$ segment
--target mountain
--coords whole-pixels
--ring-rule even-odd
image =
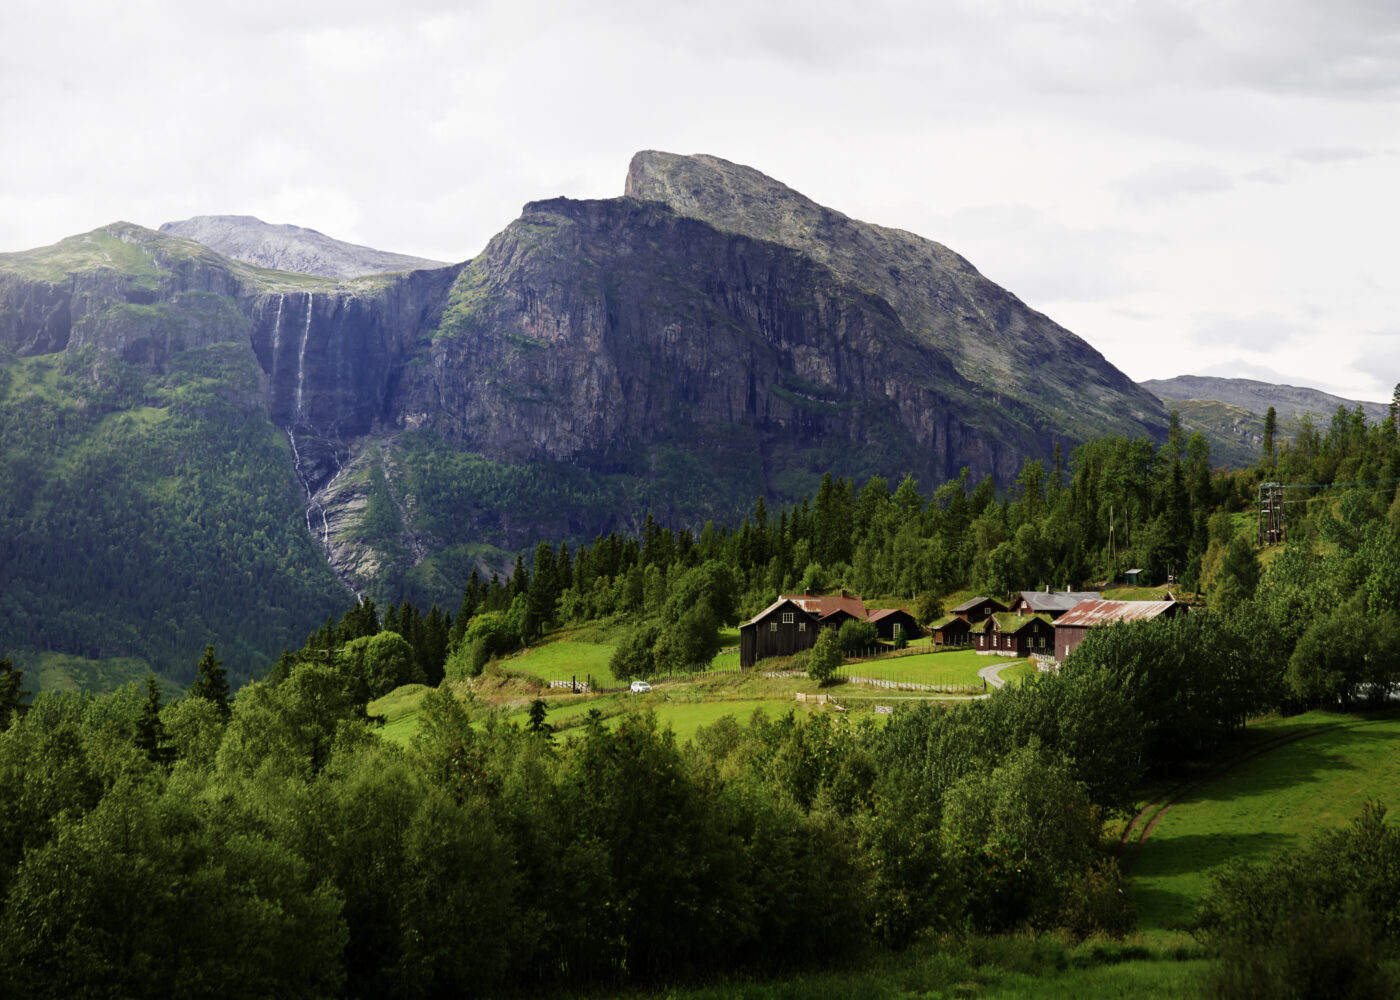
[[[1140,385],[1163,401],[1190,400],[1211,400],[1228,404],[1262,416],[1272,405],[1280,422],[1297,417],[1307,412],[1324,421],[1329,420],[1339,406],[1351,411],[1360,405],[1371,423],[1385,418],[1390,410],[1386,404],[1348,399],[1310,388],[1274,384],[1248,379],[1235,379],[1201,376],[1179,376],[1171,379],[1143,381]]]
[[[719,230],[785,246],[826,267],[841,280],[876,297],[894,311],[906,333],[942,352],[961,376],[981,389],[983,395],[1023,419],[1046,442],[1055,436],[1077,441],[1097,434],[1160,435],[1164,414],[1157,400],[1130,381],[1090,345],[982,276],[968,261],[946,247],[911,233],[862,222],[820,205],[751,168],[706,155],[684,156],[654,151],[639,152],[630,164],[625,190],[630,197],[664,202],[680,215],[704,221]]]
[[[228,258],[267,268],[332,278],[345,279],[373,274],[445,267],[446,263],[412,256],[378,250],[333,239],[315,230],[289,225],[268,224],[252,216],[232,215],[206,215],[160,225],[160,231],[192,239]]]
[[[582,541],[612,529],[635,530],[648,510],[662,523],[693,526],[740,517],[760,494],[779,504],[813,493],[825,471],[854,478],[915,476],[927,489],[966,469],[1010,485],[1022,463],[1100,433],[1163,437],[1166,411],[1086,344],[984,278],[952,251],[912,235],[859,222],[822,207],[755,171],[713,158],[642,153],[633,161],[622,198],[533,202],[474,260],[450,266],[339,279],[273,270],[177,235],[119,223],[30,252],[0,256],[0,475],[23,486],[0,499],[0,538],[11,579],[0,600],[0,650],[78,654],[100,665],[120,660],[186,680],[206,641],[229,650],[238,677],[300,640],[353,592],[453,605],[471,568],[500,569],[540,539]]]
[[[1179,413],[1184,429],[1202,432],[1211,443],[1213,459],[1218,463],[1238,467],[1249,465],[1260,457],[1263,439],[1264,417],[1269,407],[1274,407],[1281,435],[1287,435],[1287,423],[1309,413],[1319,425],[1325,426],[1340,407],[1350,411],[1360,406],[1370,422],[1376,422],[1388,416],[1388,406],[1375,402],[1351,400],[1310,388],[1273,384],[1255,380],[1199,376],[1179,376],[1171,379],[1145,381],[1139,384]]]

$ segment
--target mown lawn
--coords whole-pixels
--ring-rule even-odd
[[[617,647],[608,644],[561,640],[530,648],[503,660],[502,664],[506,669],[530,673],[544,680],[569,680],[576,677],[581,683],[591,676],[601,686],[618,686],[621,682],[610,672],[609,663]]]
[[[920,684],[981,686],[982,682],[977,673],[979,669],[1001,662],[1015,662],[1015,658],[1007,657],[984,656],[970,650],[949,651],[844,663],[839,674],[848,677],[857,676]]]
[[[1341,828],[1356,816],[1365,798],[1378,798],[1394,811],[1400,808],[1400,719],[1373,721],[1322,712],[1257,727],[1266,732],[1328,722],[1340,725],[1270,751],[1231,770],[1167,811],[1144,845],[1132,871],[1134,896],[1140,911],[1139,927],[1145,931],[1183,927],[1193,918],[1196,902],[1209,882],[1208,871],[1235,857],[1258,861],[1281,849],[1298,846],[1318,831]]]

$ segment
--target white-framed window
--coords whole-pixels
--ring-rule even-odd
[[[792,624],[794,621],[794,612],[784,612],[782,616],[782,622],[785,624]]]
[[[984,606],[984,616],[988,616],[991,614],[990,610],[990,606]]]
[[[798,632],[806,632],[806,622],[798,622]]]
[[[778,623],[775,621],[770,621],[770,632],[776,632],[778,628]]]
[[[892,635],[897,637],[901,634],[902,630],[902,624],[898,622],[894,622],[892,626]]]

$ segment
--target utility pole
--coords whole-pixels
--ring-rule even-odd
[[[1259,512],[1258,543],[1259,547],[1281,543],[1286,540],[1283,494],[1283,485],[1277,482],[1260,483],[1258,506]]]

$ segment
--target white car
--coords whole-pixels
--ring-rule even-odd
[[[649,693],[652,689],[651,685],[645,681],[638,680],[632,682],[630,686],[630,691],[635,694],[642,693]]]

